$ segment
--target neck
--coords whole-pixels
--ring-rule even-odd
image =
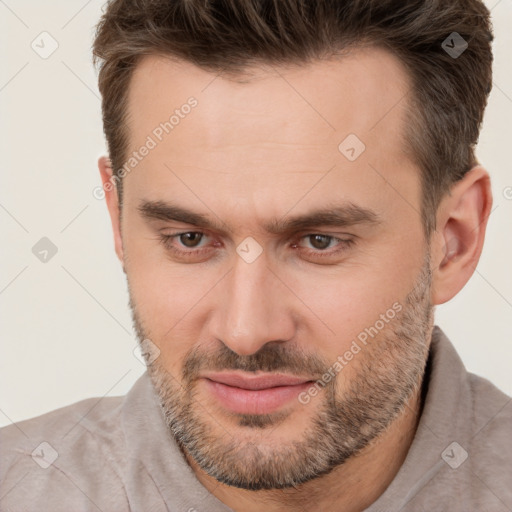
[[[355,456],[328,474],[294,488],[280,490],[250,491],[233,487],[220,483],[208,475],[187,455],[187,459],[198,479],[214,496],[236,512],[257,512],[263,509],[269,512],[286,512],[299,509],[304,510],[358,512],[364,510],[380,497],[396,475],[404,461],[415,434],[422,407],[421,385],[417,392],[412,396],[404,410],[395,420],[387,430]]]

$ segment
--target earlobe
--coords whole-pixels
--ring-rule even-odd
[[[110,159],[106,156],[101,156],[98,161],[98,164],[107,206],[111,220],[111,223],[113,232],[115,249],[118,258],[123,266],[123,271],[125,271],[124,266],[124,258],[122,242],[120,217],[121,213],[119,205],[117,189],[113,175],[113,171]]]
[[[432,305],[438,305],[446,302],[452,298],[463,288],[474,272],[481,254],[485,237],[485,232],[492,205],[492,195],[489,174],[481,166],[477,166],[467,173],[462,180],[453,185],[451,192],[442,202],[438,209],[436,234],[434,236],[434,242],[437,246],[435,252],[436,256],[433,263]]]

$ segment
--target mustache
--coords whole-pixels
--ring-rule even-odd
[[[239,370],[249,372],[275,372],[279,371],[292,374],[309,375],[314,379],[319,378],[326,373],[330,365],[324,360],[316,355],[307,353],[298,347],[283,346],[279,341],[264,345],[257,353],[246,355],[238,355],[223,343],[216,352],[207,352],[196,346],[188,352],[184,360],[182,377],[184,381],[191,381],[198,377],[201,372],[208,371]]]

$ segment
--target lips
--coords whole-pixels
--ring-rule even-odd
[[[295,401],[298,405],[298,397],[300,393],[305,391],[312,383],[310,379],[280,374],[249,375],[245,374],[223,372],[225,373],[211,373],[203,375],[201,380],[205,385],[207,391],[223,409],[240,414],[270,414]]]
[[[283,386],[293,386],[311,381],[309,379],[285,375],[273,374],[249,376],[243,376],[239,374],[231,373],[212,373],[203,375],[203,377],[216,382],[230,386],[248,390],[260,390]]]

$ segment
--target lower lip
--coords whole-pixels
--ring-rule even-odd
[[[298,395],[310,387],[312,383],[308,382],[296,385],[282,386],[258,390],[248,390],[226,385],[218,382],[207,379],[203,379],[211,392],[224,407],[234,412],[244,414],[268,414],[277,410],[287,403],[294,399],[298,400]]]

